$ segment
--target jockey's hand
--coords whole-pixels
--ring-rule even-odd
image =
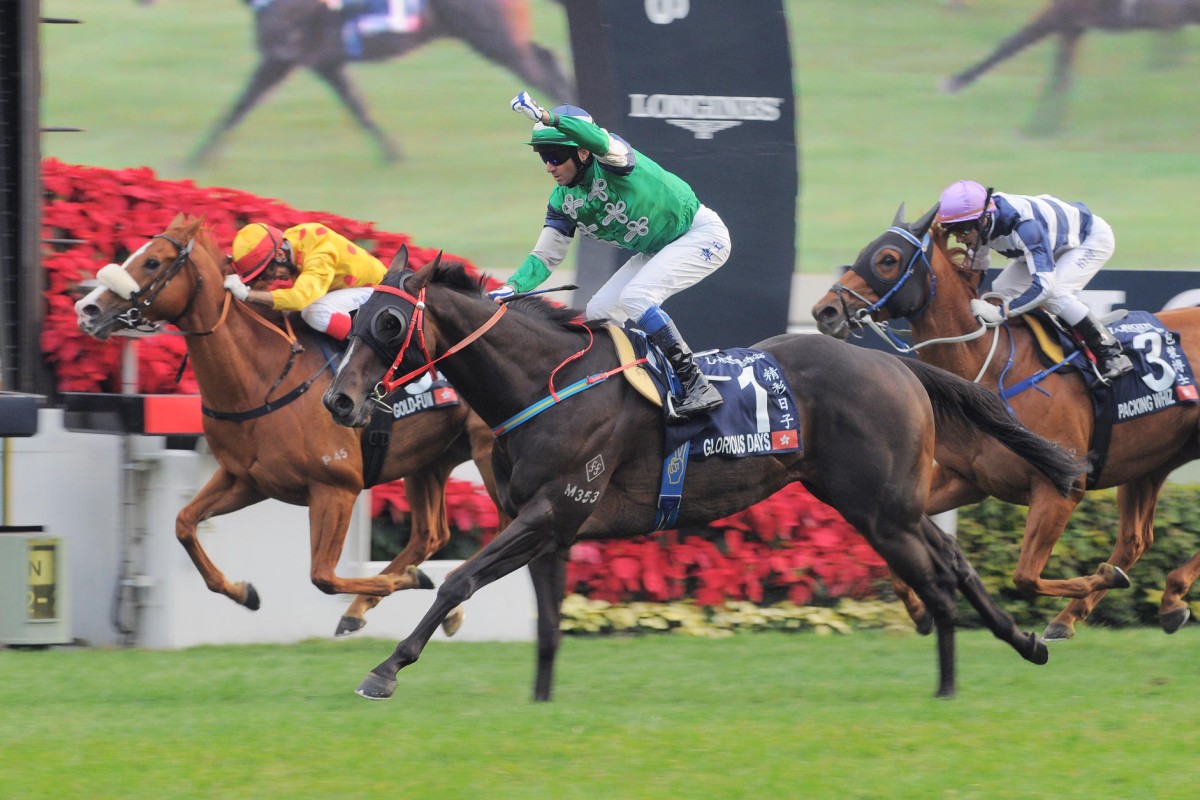
[[[997,325],[1003,322],[1005,318],[1004,312],[997,306],[981,299],[976,298],[971,300],[970,305],[972,314],[986,324],[993,325]]]
[[[546,111],[525,91],[521,91],[511,102],[511,107],[513,111],[524,114],[531,120],[535,122],[541,122]]]
[[[249,295],[250,289],[242,281],[239,275],[231,274],[224,278],[224,287],[234,295],[238,300],[245,301]]]
[[[498,304],[500,304],[516,295],[516,289],[507,283],[486,293],[488,297]]]

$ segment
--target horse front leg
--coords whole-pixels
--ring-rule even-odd
[[[948,93],[956,93],[975,81],[986,71],[1054,32],[1045,20],[1040,17],[1001,42],[989,55],[979,62],[944,80],[941,85],[942,90]]]
[[[337,575],[335,570],[342,553],[351,515],[358,494],[356,490],[331,484],[315,484],[309,488],[309,513],[311,560],[310,572],[311,582],[325,594],[362,594],[386,596],[398,590],[413,587],[419,580],[416,575],[383,573],[359,578],[344,578]]]
[[[531,560],[529,567],[535,593],[537,609],[537,641],[536,668],[533,700],[542,702],[550,701],[552,694],[555,661],[562,637],[561,626],[561,610],[565,589],[569,549],[550,553]]]
[[[262,58],[242,93],[227,114],[212,127],[186,161],[187,166],[196,167],[204,165],[215,151],[226,134],[239,124],[248,113],[262,98],[265,94],[277,85],[291,72],[295,65],[291,62]]]
[[[1027,596],[1042,595],[1082,598],[1101,589],[1126,588],[1131,584],[1122,569],[1109,564],[1102,564],[1095,574],[1068,579],[1045,579],[1040,576],[1082,493],[1073,491],[1068,498],[1061,497],[1054,488],[1045,482],[1039,481],[1033,488],[1018,562],[1013,577],[1016,588]]]
[[[260,598],[252,584],[248,582],[230,583],[223,573],[213,564],[200,544],[197,535],[197,527],[201,521],[235,511],[261,501],[265,496],[235,476],[223,467],[218,467],[217,471],[186,506],[178,514],[176,520],[176,537],[187,553],[210,591],[225,595],[237,603],[253,611],[259,610]]]
[[[1117,497],[1120,520],[1116,544],[1107,563],[1124,572],[1128,572],[1153,543],[1153,525],[1157,499],[1170,470],[1149,474],[1119,487]],[[1081,598],[1075,599],[1046,627],[1043,636],[1050,641],[1060,641],[1073,638],[1075,623],[1086,618],[1107,593],[1106,587]]]
[[[406,546],[379,574],[401,576],[396,589],[434,589],[434,582],[417,567],[448,544],[451,535],[445,504],[446,483],[455,464],[449,462],[456,459],[446,457],[405,478],[404,487],[411,511],[411,532]],[[383,597],[377,595],[358,595],[339,621],[335,635],[347,635],[362,629],[366,624],[365,613],[376,606]],[[447,636],[452,636],[462,625],[463,611],[460,607],[450,614],[442,625]]]
[[[356,689],[357,694],[370,700],[386,700],[395,693],[397,672],[416,661],[441,622],[452,609],[466,601],[479,589],[530,563],[533,559],[558,549],[554,535],[556,522],[551,504],[544,497],[527,504],[513,522],[491,542],[447,577],[437,591],[434,602],[409,636],[397,645],[392,655],[372,669]],[[571,533],[579,528],[577,519]]]
[[[376,142],[384,161],[391,163],[402,159],[402,150],[378,125],[371,117],[357,91],[350,82],[345,72],[345,63],[331,63],[311,67],[316,75],[333,89],[339,99],[350,112],[361,128],[371,136]]]

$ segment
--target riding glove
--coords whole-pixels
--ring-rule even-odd
[[[983,322],[986,324],[997,325],[1003,322],[1005,318],[1003,311],[999,307],[981,299],[976,298],[971,300],[970,305],[972,313]]]
[[[518,113],[522,113],[534,122],[540,122],[545,111],[526,91],[521,91],[511,102],[511,106],[512,110]]]
[[[486,296],[498,303],[502,303],[506,300],[513,297],[516,293],[515,288],[506,284],[488,292]]]
[[[244,284],[239,276],[235,274],[230,274],[224,278],[224,287],[233,294],[233,296],[239,300],[244,301],[247,299],[250,289]]]

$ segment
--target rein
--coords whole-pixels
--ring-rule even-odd
[[[424,325],[426,304],[425,299],[426,291],[423,286],[417,296],[413,296],[403,289],[380,284],[374,290],[394,295],[413,304],[414,310],[404,342],[388,370],[381,379],[376,389],[376,398],[380,399],[424,372],[434,376],[436,372],[434,364],[462,350],[492,328],[507,311],[508,305],[500,305],[487,322],[435,359],[430,357],[425,336]],[[392,377],[404,358],[411,343],[414,329],[418,331],[419,345],[426,363],[414,370],[398,378]]]

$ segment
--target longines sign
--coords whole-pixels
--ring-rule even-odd
[[[694,348],[746,346],[786,330],[791,279],[795,268],[795,218],[799,187],[795,97],[788,30],[783,0],[563,0],[568,12],[580,103],[602,126],[624,137],[638,150],[689,182],[703,204],[717,211],[729,227],[733,241],[731,258],[721,269],[664,304]],[[582,241],[577,281],[582,288],[574,303],[594,292],[630,255]],[[770,209],[771,224],[763,225],[764,209]]]
[[[655,118],[691,131],[697,139],[711,139],[716,133],[742,124],[747,121],[776,122],[782,117],[781,107],[785,98],[775,97],[738,97],[699,95],[643,94],[629,94],[629,116],[636,118]]]

